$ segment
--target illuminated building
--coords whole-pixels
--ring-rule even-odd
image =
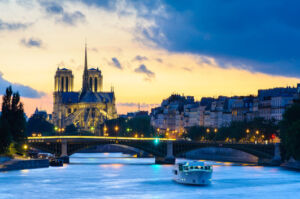
[[[73,85],[74,77],[71,70],[65,68],[61,69],[58,68],[55,75],[53,117],[53,124],[59,128],[64,128],[69,125],[73,124],[81,130],[90,131],[98,135],[102,130],[101,126],[105,120],[117,118],[117,114],[115,104],[115,95],[113,90],[110,92],[102,92],[102,86],[103,78],[101,70],[93,68],[88,69],[87,56],[87,47],[85,47],[85,59],[83,76],[82,89],[78,92],[73,92]]]

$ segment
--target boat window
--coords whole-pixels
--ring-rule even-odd
[[[184,170],[188,170],[188,166],[184,166],[183,169]]]
[[[191,165],[190,169],[194,169],[193,165],[192,167]]]
[[[179,171],[182,171],[183,169],[183,167],[180,163],[179,167]]]

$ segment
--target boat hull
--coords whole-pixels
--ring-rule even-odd
[[[212,172],[204,171],[191,171],[189,172],[179,172],[177,176],[176,174],[173,179],[175,182],[183,184],[194,185],[207,185],[211,184],[211,182]]]

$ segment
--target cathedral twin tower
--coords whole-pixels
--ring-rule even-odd
[[[115,97],[114,92],[103,92],[103,77],[100,70],[94,68],[88,69],[87,54],[87,48],[85,45],[85,57],[82,85],[82,89],[78,92],[74,92],[74,77],[70,69],[62,68],[63,69],[58,68],[55,75],[54,96],[53,119],[54,125],[60,128],[65,128],[70,125],[73,125],[79,129],[79,131],[87,131],[98,134],[102,134],[101,128],[105,120],[109,119],[113,119],[117,117],[117,114],[115,104]]]
[[[101,92],[102,88],[103,80],[101,72],[98,68],[96,69],[93,68],[88,70],[87,65],[87,48],[85,48],[85,60],[84,69],[83,80],[83,84],[82,88],[85,90],[90,90],[94,92]],[[61,69],[58,68],[55,77],[55,92],[73,92],[73,87],[74,77],[71,70],[65,68]]]

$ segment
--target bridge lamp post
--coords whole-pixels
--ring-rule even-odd
[[[216,141],[216,138],[218,130],[217,128],[214,128],[214,134],[215,132],[214,141]]]
[[[108,130],[106,126],[105,125],[103,129],[104,133],[104,136],[108,136],[107,131]]]
[[[94,134],[95,127],[93,126],[91,127],[90,128],[91,132]]]
[[[24,143],[23,148],[25,151],[28,149],[28,145],[26,144],[25,145]]]
[[[119,127],[117,126],[115,126],[114,129],[116,133],[116,137],[118,137],[118,133]]]
[[[208,134],[210,133],[210,129],[208,127],[206,130],[207,135]],[[207,136],[206,138],[208,138]]]
[[[246,138],[246,139],[248,142],[249,138],[250,129],[246,129],[246,135],[247,133]]]
[[[258,131],[260,130],[256,130],[255,134],[257,135],[256,138],[255,145],[258,141],[258,136],[260,132]]]
[[[156,128],[157,136],[159,135],[160,129],[161,128],[157,128],[157,130]]]

